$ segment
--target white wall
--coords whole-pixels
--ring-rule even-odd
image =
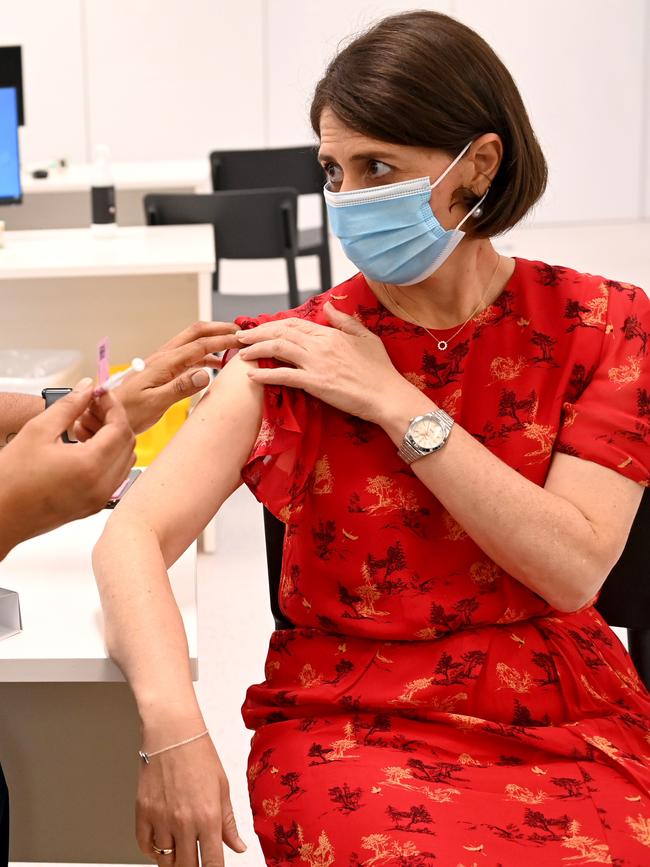
[[[217,147],[232,148],[264,146],[262,11],[263,0],[188,0],[113,0],[109,3],[84,0],[87,48],[89,143],[108,142],[115,157],[124,160],[169,159],[204,156]]]
[[[307,109],[313,87],[339,42],[385,14],[423,5],[453,14],[477,30],[493,45],[518,82],[550,164],[550,188],[534,217],[536,223],[650,217],[650,69],[650,0],[527,0],[439,0],[435,2],[368,2],[364,0],[236,0],[51,0],[0,0],[0,43],[20,42],[24,45],[27,125],[22,134],[23,159],[28,162],[66,154],[77,160],[88,156],[96,142],[110,143],[115,159],[191,158],[204,156],[212,148],[294,144],[311,140]]]
[[[329,61],[335,54],[339,45],[384,16],[417,8],[417,2],[364,2],[360,0],[331,0],[317,13],[314,4],[300,0],[267,0],[269,11],[267,34],[268,58],[267,98],[269,119],[268,128],[268,145],[273,146],[287,146],[310,141],[314,136],[309,121],[309,106],[315,85],[324,72]],[[451,0],[441,0],[420,5],[450,14],[452,5]]]
[[[87,143],[84,93],[85,83],[83,64],[82,0],[57,0],[51,3],[44,0],[0,0],[0,45],[23,45],[23,84],[25,96],[26,125],[20,133],[21,156],[24,162],[46,159],[56,156],[68,156],[71,160],[80,161],[86,159]]]
[[[625,219],[641,217],[640,180],[646,169],[642,147],[644,116],[643,106],[648,97],[644,79],[644,17],[649,4],[643,0],[531,0],[516,4],[508,0],[454,0],[455,15],[477,31],[491,44],[516,79],[550,166],[550,186],[535,216],[535,222]]]
[[[646,0],[644,36],[645,40],[645,46],[643,54],[645,61],[644,91],[641,112],[645,118],[645,136],[643,142],[643,149],[645,153],[645,172],[641,183],[640,194],[643,205],[642,209],[644,217],[650,217],[650,0]]]

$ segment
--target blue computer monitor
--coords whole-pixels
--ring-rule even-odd
[[[17,203],[21,202],[22,196],[18,139],[18,117],[16,88],[10,87],[8,88],[0,88],[0,204]]]

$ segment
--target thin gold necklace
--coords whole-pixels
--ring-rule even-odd
[[[386,284],[382,283],[381,284],[392,304],[395,306],[412,321],[420,327],[437,342],[437,346],[440,351],[445,351],[448,347],[449,343],[458,335],[471,319],[475,316],[489,292],[491,288],[501,261],[501,257],[499,253],[497,262],[488,284],[480,300],[469,316],[452,336],[445,340],[440,339],[428,329],[415,320],[413,316],[400,305],[390,292]]]

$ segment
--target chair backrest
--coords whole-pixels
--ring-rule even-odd
[[[297,193],[294,188],[279,187],[270,189],[241,190],[236,192],[222,192],[203,194],[148,194],[144,199],[145,218],[148,225],[212,224],[215,230],[216,251],[219,259],[294,258],[297,250]]]
[[[321,193],[325,182],[324,174],[317,160],[317,149],[313,145],[287,148],[272,148],[252,150],[215,151],[210,154],[211,177],[214,191],[225,190],[267,188],[274,186],[292,187],[300,194]]]
[[[650,488],[646,488],[623,553],[604,583],[596,607],[603,617],[610,625],[634,629],[650,630]]]
[[[265,538],[267,559],[267,569],[269,581],[270,604],[275,623],[276,630],[292,628],[292,624],[282,613],[279,606],[279,594],[282,568],[283,550],[285,534],[285,524],[273,515],[265,506],[263,509]]]

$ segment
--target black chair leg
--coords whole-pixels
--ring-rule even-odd
[[[321,287],[320,291],[324,292],[332,287],[331,269],[331,265],[329,247],[329,241],[327,237],[319,255],[320,285]]]
[[[295,257],[290,255],[286,259],[288,283],[289,287],[289,304],[290,308],[294,308],[300,306],[300,301],[297,282],[296,263]]]
[[[628,638],[629,653],[640,677],[647,689],[650,689],[650,629],[636,629],[628,628],[627,632]]]
[[[215,261],[215,268],[212,277],[212,290],[213,294],[218,293],[219,291],[219,261],[217,258]]]

